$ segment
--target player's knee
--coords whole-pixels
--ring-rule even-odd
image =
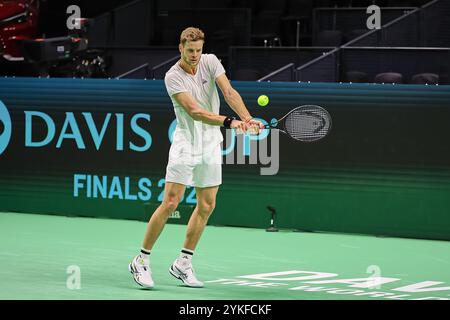
[[[178,205],[178,201],[174,201],[176,200],[172,201],[167,201],[167,203],[165,203],[165,207],[169,213],[174,212],[176,209]]]
[[[178,196],[174,195],[172,196],[170,195],[166,197],[163,202],[164,208],[165,208],[167,212],[171,213],[176,210],[181,199]]]
[[[212,213],[215,208],[215,201],[214,201],[210,200],[212,201],[200,201],[198,204],[198,208],[201,214],[208,216]]]

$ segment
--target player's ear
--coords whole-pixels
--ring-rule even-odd
[[[183,50],[183,46],[180,42],[179,47],[179,51],[181,54]]]

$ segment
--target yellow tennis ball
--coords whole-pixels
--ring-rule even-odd
[[[268,96],[264,95],[260,95],[257,100],[258,104],[258,105],[262,106],[266,106],[269,102],[269,100]]]

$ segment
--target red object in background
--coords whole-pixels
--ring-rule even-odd
[[[23,61],[24,59],[18,45],[18,41],[23,40],[35,39],[38,35],[39,2],[38,0],[0,0],[0,55],[7,60],[12,61]]]

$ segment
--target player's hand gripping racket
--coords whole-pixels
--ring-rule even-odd
[[[332,123],[330,114],[322,107],[315,105],[305,105],[295,108],[278,120],[273,119],[270,124],[265,126],[266,129],[273,129],[275,128],[286,134],[295,140],[305,142],[310,142],[322,139],[329,133]],[[254,127],[247,130],[247,134],[258,134],[259,129]]]

